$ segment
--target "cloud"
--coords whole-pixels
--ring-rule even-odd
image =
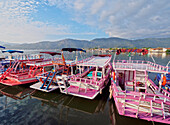
[[[48,22],[48,18],[47,21],[45,21],[35,20],[32,16],[32,14],[36,14],[39,10],[38,11],[39,7],[46,6],[51,6],[55,5],[64,6],[64,0],[63,0],[61,4],[57,4],[54,0],[49,1],[27,0],[1,0],[0,3],[0,41],[12,42],[16,42],[20,43],[25,42],[35,42],[43,40],[54,40],[58,38],[56,37],[50,38],[50,36],[57,36],[72,35],[83,34],[87,35],[89,34],[93,35],[93,33],[75,33],[70,30],[72,27],[66,24],[56,24]]]
[[[35,42],[43,40],[55,40],[55,38],[60,39],[61,37],[56,36],[62,36],[62,38],[68,36],[89,35],[93,35],[94,36],[99,34],[91,32],[94,30],[86,30],[94,28],[97,33],[98,32],[104,32],[110,36],[116,37],[131,38],[156,37],[170,37],[170,4],[169,0],[106,0],[0,0],[0,41],[15,42]],[[68,14],[69,18],[64,22],[59,23],[54,21],[49,21],[48,19],[40,20],[37,13],[40,11],[39,8],[43,9],[45,12],[45,9],[51,9],[61,10],[64,14]],[[49,39],[51,35],[54,38]],[[34,17],[33,14],[37,16],[37,18]],[[70,21],[72,23],[66,23]],[[73,22],[76,21],[77,23]]]
[[[154,37],[168,37],[170,34],[170,15],[169,17],[170,11],[170,4],[169,0],[114,0],[70,0],[66,5],[66,0],[63,4],[61,0],[55,0],[56,3],[52,5],[54,6],[57,5],[57,7],[62,8],[66,8],[66,10],[72,12],[70,13],[74,13],[72,19],[80,23],[86,24],[100,29],[111,36],[121,37],[128,38],[133,38]],[[53,0],[47,0],[49,3]]]

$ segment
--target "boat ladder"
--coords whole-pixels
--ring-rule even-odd
[[[51,76],[51,73],[48,74],[50,74],[47,79],[48,82],[45,82],[44,86],[42,87],[46,86],[46,88],[44,89],[48,90],[50,86],[53,82],[54,79],[56,75],[56,72],[53,72]]]
[[[65,89],[67,94],[67,88],[66,84],[68,81],[68,77],[65,75],[60,75],[62,76],[57,75],[56,78],[56,80],[60,90],[60,92],[63,92]]]
[[[43,83],[41,87],[40,88],[40,89],[44,89],[45,85],[46,87],[46,82],[47,82],[49,75],[50,77],[50,71],[47,75],[47,76],[43,81],[42,79]]]
[[[135,76],[134,81],[135,79],[135,89],[136,91],[145,90],[145,94],[147,91],[147,78],[148,80],[147,71],[145,70],[143,71],[135,70],[134,78]],[[141,84],[142,85],[137,85],[137,83]]]
[[[13,66],[9,67],[2,75],[0,78],[1,81],[3,81],[6,77],[14,68],[14,66],[18,64],[19,62],[18,61],[14,63]]]

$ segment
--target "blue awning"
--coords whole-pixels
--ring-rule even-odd
[[[4,46],[0,46],[0,48],[6,49],[5,48]]]
[[[13,50],[5,50],[1,52],[6,53],[4,52],[12,53],[23,53],[23,51]]]

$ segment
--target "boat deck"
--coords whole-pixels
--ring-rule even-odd
[[[55,90],[59,88],[59,86],[55,85],[50,85],[48,89],[42,89],[41,86],[43,85],[42,82],[37,82],[39,83],[36,83],[30,86],[30,88],[31,88],[45,92],[50,92]],[[45,87],[44,86],[44,88],[45,88]]]
[[[109,61],[110,63],[111,57],[107,56],[105,57],[95,56],[91,57],[93,58],[88,58],[85,60],[81,61],[76,65],[81,66],[95,66],[104,67]]]
[[[71,86],[67,88],[67,92],[65,89],[63,93],[67,93],[72,95],[75,96],[81,97],[89,99],[94,99],[95,98],[98,93],[99,95],[99,91],[90,89],[88,91],[84,91],[86,90],[75,86]]]

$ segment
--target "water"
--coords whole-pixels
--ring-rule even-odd
[[[89,125],[93,124],[102,125],[111,125],[109,124],[118,125],[130,125],[128,124],[137,125],[135,124],[141,125],[145,124],[149,125],[156,124],[161,124],[159,123],[155,123],[137,119],[127,117],[118,115],[116,108],[114,104],[114,100],[109,100],[109,87],[105,88],[102,95],[98,95],[94,100],[90,100],[62,94],[57,90],[50,93],[46,93],[35,90],[29,88],[30,84],[21,86],[16,86],[12,87],[6,86],[0,84],[0,90],[3,92],[0,95],[0,125],[8,125],[12,124],[21,125],[43,125],[66,125],[64,124],[73,125]],[[170,55],[163,56],[157,55],[153,57],[158,64],[166,65],[170,59]],[[136,55],[131,57],[134,59],[141,59],[153,61],[148,55],[144,57]],[[117,59],[128,59],[127,53],[116,58]],[[88,53],[82,56],[85,58],[92,55],[92,53]],[[153,80],[155,75],[151,74],[150,73],[150,75]],[[68,57],[72,57],[69,54]],[[29,53],[33,51],[27,52]]]

